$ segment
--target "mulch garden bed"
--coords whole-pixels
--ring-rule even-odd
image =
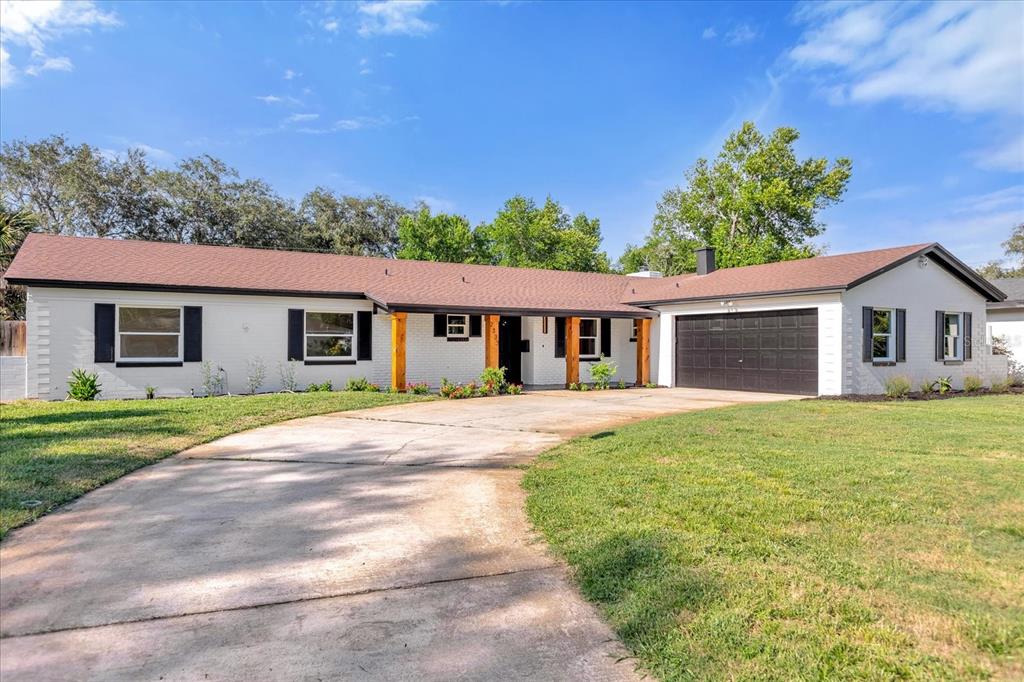
[[[883,402],[901,400],[919,401],[938,400],[965,397],[974,397],[988,395],[1005,395],[1009,394],[1024,395],[1024,386],[1013,386],[1004,391],[992,391],[986,388],[971,392],[960,390],[951,390],[944,394],[936,392],[927,393],[913,392],[902,398],[891,398],[883,394],[861,394],[820,396],[812,399],[823,400],[834,400],[856,402]]]

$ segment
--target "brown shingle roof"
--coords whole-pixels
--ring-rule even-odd
[[[770,264],[718,270],[705,276],[689,275],[654,279],[616,275],[388,259],[240,248],[32,234],[27,238],[5,277],[17,283],[60,283],[101,288],[146,288],[321,296],[364,297],[396,310],[464,309],[469,312],[509,311],[554,314],[590,313],[597,315],[634,317],[651,314],[639,305],[664,302],[846,288],[921,252],[959,263],[939,246],[925,244]],[[988,284],[971,284],[982,291]],[[989,293],[990,301],[1001,297]]]
[[[846,288],[859,280],[927,249],[931,244],[914,245],[752,266],[719,269],[707,275],[697,276],[686,275],[652,280],[632,288],[624,300],[633,303],[647,303],[769,294],[773,293]]]

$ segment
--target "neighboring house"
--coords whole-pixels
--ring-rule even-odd
[[[281,388],[278,366],[292,361],[300,387],[330,379],[337,388],[355,376],[398,388],[412,382],[469,381],[487,366],[505,366],[510,380],[531,385],[558,385],[590,379],[589,368],[602,355],[618,363],[618,379],[637,383],[815,394],[880,393],[888,376],[905,375],[914,381],[950,375],[958,386],[969,373],[991,380],[1004,368],[985,345],[986,304],[1002,301],[1005,295],[935,243],[763,265],[715,270],[713,249],[700,250],[698,273],[671,277],[594,274],[207,246],[34,235],[28,237],[7,274],[9,281],[28,286],[29,396],[63,399],[68,375],[76,366],[99,373],[104,397],[139,397],[150,384],[163,396],[202,395],[202,360],[224,369],[229,391],[244,391],[248,361],[260,357],[269,370],[265,391]]]
[[[1007,295],[1007,300],[989,303],[987,307],[988,324],[988,343],[991,343],[992,337],[1000,337],[1004,339],[1015,361],[1019,363],[1024,363],[1024,277],[1020,278],[1006,278],[990,280],[993,284]]]

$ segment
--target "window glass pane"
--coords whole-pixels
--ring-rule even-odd
[[[307,336],[306,341],[306,355],[312,357],[347,357],[352,355],[352,338],[349,336]]]
[[[596,345],[596,339],[592,338],[580,338],[580,356],[597,356]]]
[[[449,315],[447,318],[447,334],[451,336],[463,336],[467,335],[467,323],[466,316],[462,315]]]
[[[873,358],[889,358],[889,350],[890,336],[873,336],[872,348]]]
[[[957,356],[957,337],[948,335],[944,336],[945,344],[945,357],[949,358],[953,358]]]
[[[580,337],[597,337],[597,320],[593,319],[580,319]]]
[[[946,314],[945,319],[945,334],[949,335],[958,336],[959,334],[959,314]]]
[[[119,332],[180,332],[180,308],[157,308],[119,307]]]
[[[161,335],[148,334],[144,335],[130,334],[120,334],[120,353],[122,358],[167,358],[174,359],[178,357],[178,341],[179,337],[177,334]]]
[[[353,333],[353,314],[349,313],[328,313],[306,312],[306,333],[338,333],[349,334]]]
[[[891,314],[891,310],[873,310],[873,316],[872,329],[874,333],[890,333]]]

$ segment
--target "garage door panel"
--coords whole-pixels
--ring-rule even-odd
[[[816,394],[818,383],[818,356],[817,311],[813,309],[802,310],[686,316],[676,317],[676,385],[692,387]]]

